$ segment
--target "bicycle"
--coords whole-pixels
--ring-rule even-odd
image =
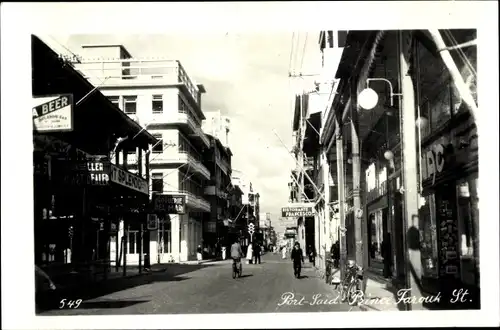
[[[363,275],[363,271],[362,267],[357,265],[353,260],[349,260],[346,266],[345,276],[344,277],[339,285],[340,289],[340,297],[342,302],[347,301],[350,306],[354,306],[363,299],[362,287]]]
[[[242,269],[241,258],[235,259],[237,258],[233,258],[232,271],[232,276],[234,280],[236,277],[240,278],[242,274]]]

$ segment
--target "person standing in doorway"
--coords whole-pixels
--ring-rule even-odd
[[[315,265],[315,263],[316,251],[314,246],[309,245],[309,259],[310,263],[312,263],[314,267]]]
[[[261,251],[262,249],[259,243],[257,242],[255,243],[254,244],[253,252],[254,260],[254,264],[261,264]]]
[[[384,267],[383,274],[385,278],[387,278],[391,277],[392,263],[392,250],[390,233],[384,233],[383,238],[383,240],[381,246],[381,252],[383,259],[383,263]]]
[[[304,263],[303,253],[302,248],[301,250],[299,242],[295,242],[294,247],[292,250],[291,254],[291,258],[293,262],[294,274],[296,278],[300,278],[301,268],[303,261]]]

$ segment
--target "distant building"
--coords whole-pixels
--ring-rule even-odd
[[[218,138],[224,147],[230,147],[231,122],[229,116],[223,116],[219,110],[214,112],[205,112],[206,119],[204,121],[202,127],[204,132]]]

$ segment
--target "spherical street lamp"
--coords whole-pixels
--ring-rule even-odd
[[[358,96],[358,103],[360,107],[366,110],[371,110],[377,106],[378,100],[379,99],[378,95],[374,90],[370,88],[365,88]]]
[[[425,117],[420,116],[420,117],[416,119],[416,124],[417,128],[422,129],[424,129],[428,127],[429,120]]]
[[[385,159],[389,161],[393,160],[394,156],[393,152],[391,150],[387,150],[386,152],[385,150],[384,157]]]

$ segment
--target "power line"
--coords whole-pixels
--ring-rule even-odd
[[[305,56],[306,45],[307,46],[308,33],[306,33],[305,38],[304,45],[302,53],[302,57],[301,61],[300,72],[302,72],[304,58]]]
[[[294,46],[295,32],[292,33],[291,46],[289,59],[289,63],[288,70],[290,76],[292,60],[294,48]]]

